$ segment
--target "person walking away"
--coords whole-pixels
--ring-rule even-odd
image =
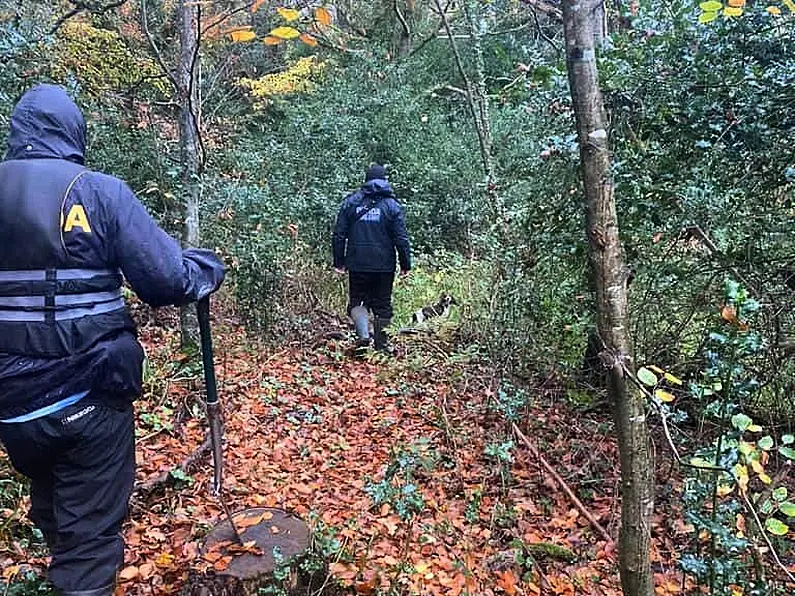
[[[60,86],[39,85],[26,92],[11,113],[7,153],[0,167],[0,437],[14,468],[30,479],[31,499],[30,516],[42,532],[51,552],[48,578],[62,596],[112,596],[117,572],[124,561],[121,530],[135,478],[133,401],[141,395],[143,352],[122,296],[123,276],[142,300],[153,306],[186,304],[201,299],[219,288],[224,278],[224,266],[212,251],[184,249],[155,223],[127,185],[119,179],[84,167],[85,123],[79,109]]]
[[[411,255],[409,237],[406,229],[404,213],[387,179],[385,167],[375,164],[367,169],[364,183],[360,189],[346,197],[339,210],[332,241],[334,270],[340,274],[349,273],[349,301],[347,310],[353,321],[356,329],[358,348],[367,348],[371,342],[368,326],[368,311],[373,313],[373,332],[375,348],[381,351],[388,351],[386,329],[390,325],[393,314],[392,293],[397,261],[396,254],[399,260],[401,275],[406,277],[411,269]]]

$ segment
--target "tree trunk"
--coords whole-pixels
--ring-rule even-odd
[[[180,40],[180,55],[177,79],[180,106],[179,117],[179,132],[180,148],[183,172],[182,179],[184,202],[184,224],[182,240],[184,247],[197,247],[200,240],[199,207],[201,188],[200,177],[199,128],[198,49],[199,35],[198,8],[194,8],[196,4],[183,0],[179,0],[178,21]],[[194,305],[181,307],[180,315],[181,325],[181,341],[184,349],[198,344],[198,325]]]
[[[593,1],[563,0],[563,11],[569,81],[580,147],[581,167],[587,210],[586,223],[589,246],[590,271],[596,296],[597,326],[601,348],[600,359],[607,367],[609,390],[612,399],[620,456],[622,485],[622,519],[620,535],[620,573],[624,596],[653,596],[653,581],[650,565],[650,527],[654,493],[654,479],[643,397],[627,379],[627,375],[634,374],[632,346],[628,331],[627,272],[620,240],[611,170],[606,116],[599,86],[594,39],[594,9],[599,5]]]

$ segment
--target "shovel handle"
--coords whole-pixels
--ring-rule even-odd
[[[205,381],[207,398],[206,399],[207,404],[214,404],[218,402],[217,386],[215,374],[213,349],[210,322],[210,307],[209,296],[201,299],[197,304],[197,314],[199,326],[201,347]]]

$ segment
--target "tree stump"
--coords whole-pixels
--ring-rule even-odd
[[[298,569],[302,554],[307,553],[310,543],[310,532],[308,526],[298,517],[284,510],[268,508],[254,508],[235,513],[233,517],[245,546],[237,545],[232,528],[228,520],[224,520],[209,533],[202,547],[202,563],[207,569],[191,569],[180,596],[257,596],[262,588],[270,587],[281,589],[274,593],[300,594],[305,579]]]

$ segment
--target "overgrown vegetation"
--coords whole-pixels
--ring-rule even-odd
[[[396,194],[405,207],[417,268],[395,286],[395,339],[409,344],[405,361],[382,375],[389,377],[436,362],[488,361],[495,377],[488,408],[508,426],[526,420],[536,393],[566,397],[577,407],[598,409],[604,402],[604,367],[593,342],[594,319],[576,142],[560,24],[553,4],[465,1],[448,13],[467,82],[462,78],[441,19],[431,2],[312,3],[294,15],[290,3],[256,2],[255,7],[221,0],[204,4],[201,60],[202,244],[215,248],[229,265],[235,307],[251,336],[269,345],[310,344],[330,326],[344,327],[345,285],[330,269],[330,234],[340,201],[361,183],[365,166],[374,161],[387,164]],[[784,567],[792,566],[792,489],[787,477],[792,451],[795,380],[795,243],[792,232],[794,185],[795,22],[789,1],[767,10],[734,0],[719,9],[745,7],[744,15],[698,20],[708,10],[689,0],[660,3],[642,0],[608,9],[609,37],[598,54],[601,81],[609,113],[620,226],[627,260],[632,332],[657,442],[664,453],[682,452],[680,507],[689,532],[681,545],[682,593],[786,594]],[[179,233],[184,186],[176,120],[179,99],[166,81],[179,56],[173,2],[150,1],[145,32],[139,1],[129,0],[110,12],[92,1],[65,22],[58,19],[77,3],[0,1],[0,127],[5,130],[14,101],[34,82],[53,81],[67,86],[88,116],[90,166],[124,177],[167,229]],[[424,505],[414,474],[430,472],[415,446],[396,451],[383,479],[367,486],[374,505],[390,505],[410,529]],[[25,489],[18,476],[0,475],[0,542],[36,552],[42,540],[21,518]],[[488,97],[495,184],[489,188],[466,88],[481,76]],[[417,309],[432,303],[444,291],[456,297],[450,318],[430,329],[432,339],[399,336]],[[164,398],[143,408],[141,436],[173,433],[175,416],[198,414]],[[507,432],[483,451],[496,472],[491,480],[507,493],[516,446]],[[478,8],[482,72],[464,10]],[[7,594],[38,593],[22,569]],[[483,494],[472,489],[473,512]]]

